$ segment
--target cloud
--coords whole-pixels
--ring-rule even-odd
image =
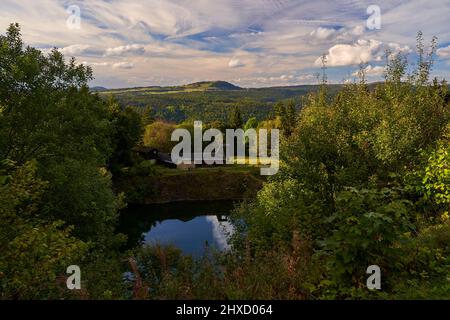
[[[236,58],[232,58],[229,62],[228,65],[231,68],[236,68],[245,66],[245,64],[240,61],[240,60]]]
[[[351,45],[347,44],[341,44],[335,45],[329,49],[326,58],[327,66],[333,67],[342,66],[356,65],[361,63],[365,63],[371,61],[375,58],[375,54],[379,52],[382,44],[382,42],[375,40],[358,40],[356,44]],[[318,58],[315,63],[316,66],[320,66],[322,62],[321,58]]]
[[[76,45],[71,45],[58,50],[66,56],[79,56],[84,54],[88,52],[91,48],[92,47],[88,45],[78,44],[74,44]]]
[[[105,53],[105,56],[115,56],[134,55],[141,55],[145,53],[145,47],[142,45],[136,44],[132,44],[130,45],[120,46],[112,48],[108,48]]]
[[[340,41],[354,40],[355,38],[360,36],[364,34],[365,27],[361,25],[349,28],[343,27],[338,29],[332,28],[320,27],[314,30],[310,34],[310,36],[319,40],[332,40],[332,39]]]
[[[133,69],[135,66],[135,64],[131,62],[118,62],[113,64],[112,67],[116,69]]]
[[[315,84],[317,80],[313,74],[283,74],[279,75],[275,75],[254,77],[244,77],[231,80],[241,86],[246,87],[251,87],[256,86],[260,87],[277,86],[303,85],[308,84]]]
[[[207,216],[205,220],[212,224],[212,231],[213,237],[220,250],[230,250],[230,245],[228,242],[230,238],[234,233],[234,228],[231,223],[227,221],[223,222],[219,222],[216,216]]]
[[[342,35],[343,37],[350,36],[360,36],[364,34],[365,28],[363,25],[358,25],[348,30],[346,29],[343,30]]]
[[[353,44],[338,44],[331,47],[326,55],[327,66],[333,67],[357,65],[363,63],[367,63],[371,61],[381,61],[384,54],[385,50],[389,49],[393,54],[400,53],[408,53],[412,51],[408,46],[404,46],[394,43],[384,44],[380,41],[371,39],[372,40],[359,40]],[[315,66],[321,66],[322,62],[321,58],[317,58],[315,62]]]
[[[327,28],[319,27],[311,32],[310,35],[319,39],[322,40],[330,39],[331,37],[337,33],[337,32],[335,29],[331,28]]]
[[[82,63],[82,64],[95,67],[105,67],[110,65],[110,63],[106,62],[91,62],[85,61],[83,62]]]
[[[412,50],[409,46],[405,45],[403,46],[397,43],[390,43],[385,47],[393,54],[399,54],[397,53],[407,54],[412,52]]]
[[[437,50],[437,54],[439,57],[446,58],[450,58],[450,45],[446,47],[440,48]]]
[[[381,66],[374,66],[368,65],[368,66],[364,68],[364,69],[366,76],[370,77],[374,77],[381,76],[384,74],[385,70],[385,68]],[[359,74],[359,70],[357,70],[351,75],[354,76],[358,76]]]
[[[450,30],[447,26],[450,9],[448,1],[436,0],[398,0],[384,1],[382,8],[382,29],[373,31],[366,29],[366,10],[371,1],[337,0],[225,0],[217,1],[199,0],[195,1],[177,0],[75,0],[71,1],[61,0],[0,0],[0,33],[5,31],[10,22],[20,22],[25,43],[38,48],[60,48],[68,56],[75,56],[95,67],[95,80],[91,85],[115,87],[146,85],[170,85],[209,79],[233,81],[238,78],[246,85],[254,87],[281,84],[296,84],[315,80],[311,79],[300,80],[295,78],[301,75],[317,73],[318,69],[317,59],[324,51],[329,57],[328,65],[341,67],[328,72],[330,82],[339,82],[354,71],[356,65],[365,60],[372,63],[383,59],[385,49],[390,48],[395,52],[409,52],[414,45],[417,31],[422,30],[427,40],[436,34],[441,44],[450,44]],[[81,29],[69,29],[66,24],[69,14],[66,10],[69,4],[78,4],[81,9]],[[450,73],[450,65],[443,63],[435,71],[442,75]],[[443,47],[438,52],[440,59],[448,59],[448,47]]]

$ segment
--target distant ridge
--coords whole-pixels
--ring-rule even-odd
[[[186,85],[185,86],[185,87],[190,88],[198,88],[205,87],[209,90],[221,90],[225,91],[230,90],[243,90],[242,88],[225,81],[201,81],[203,82],[198,82]]]
[[[154,86],[107,89],[102,90],[103,87],[95,87],[91,89],[103,96],[112,94],[121,100],[134,104],[141,104],[152,99],[168,99],[176,97],[175,100],[179,98],[181,94],[188,96],[203,94],[226,97],[226,100],[244,98],[253,98],[253,99],[267,102],[301,96],[319,89],[320,85],[305,85],[283,86],[255,88],[243,88],[226,81],[201,81],[184,85],[174,86]],[[337,92],[344,85],[340,84],[329,84],[328,87],[331,93]]]
[[[90,91],[96,92],[97,91],[107,91],[108,89],[104,87],[100,86],[94,86],[96,87],[92,87],[91,86]]]
[[[90,89],[93,91],[101,92],[122,93],[126,93],[141,92],[145,91],[149,94],[167,94],[172,93],[195,92],[224,91],[234,91],[245,90],[242,88],[225,81],[203,81],[184,85],[176,86],[166,86],[168,87],[158,86],[136,87],[128,88],[108,89],[101,87],[94,87]]]

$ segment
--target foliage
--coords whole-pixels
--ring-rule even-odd
[[[47,55],[31,47],[23,47],[19,25],[11,25],[6,35],[0,37],[0,70],[2,70],[0,97],[1,112],[0,117],[0,159],[9,159],[15,161],[20,165],[32,159],[37,160],[38,176],[50,184],[44,196],[46,204],[44,210],[47,221],[62,220],[76,227],[75,233],[85,239],[93,237],[106,237],[106,234],[99,236],[106,229],[113,230],[113,224],[117,216],[114,196],[111,189],[109,176],[100,173],[99,167],[104,166],[111,151],[111,137],[113,129],[106,104],[95,95],[90,93],[86,83],[93,78],[90,68],[79,64],[73,59],[66,63],[62,54],[56,50]]]
[[[66,267],[74,264],[79,265],[86,274],[95,274],[90,268],[100,260],[107,260],[124,240],[123,236],[114,234],[115,225],[122,199],[113,193],[110,174],[105,168],[106,162],[117,145],[114,135],[128,125],[127,121],[121,122],[115,112],[109,109],[105,102],[89,91],[87,84],[92,78],[92,72],[89,67],[77,63],[73,58],[66,61],[63,55],[56,49],[47,54],[33,48],[24,46],[18,24],[12,24],[5,35],[0,35],[0,160],[2,164],[0,171],[0,244],[2,255],[0,262],[1,299],[32,299],[84,298],[90,296],[88,290],[103,298],[104,287],[93,279],[82,284],[83,290],[70,293],[65,286]],[[120,272],[107,277],[111,282],[120,279]]]
[[[128,107],[122,110],[114,100],[109,102],[109,112],[112,119],[111,121],[114,128],[113,143],[113,151],[108,160],[108,166],[113,173],[116,173],[122,167],[131,165],[134,163],[133,154],[133,147],[137,145],[140,141],[143,133],[143,128],[140,115],[133,110],[132,108]]]
[[[238,129],[243,127],[243,120],[240,111],[238,107],[234,107],[232,112],[230,116],[229,123],[228,127],[232,129]]]
[[[289,100],[286,104],[282,102],[279,102],[274,106],[276,114],[280,119],[281,123],[281,127],[285,136],[290,136],[296,125],[297,117],[297,112],[295,102],[294,100]]]
[[[52,171],[47,174],[50,182],[48,192],[44,195],[45,203],[43,210],[50,220],[55,219],[61,219],[76,227],[75,234],[82,239],[89,240],[106,238],[111,235],[114,230],[116,221],[118,216],[117,208],[120,207],[120,199],[116,198],[112,190],[110,175],[98,168],[90,166],[86,166],[86,164],[75,160],[67,160],[52,166]]]
[[[348,84],[333,98],[328,95],[326,82],[318,93],[309,95],[303,106],[292,134],[282,141],[280,173],[265,184],[254,203],[242,205],[237,212],[240,230],[235,247],[239,250],[245,250],[238,244],[247,240],[255,256],[275,245],[290,243],[292,231],[297,229],[303,237],[311,239],[316,251],[311,253],[310,260],[325,266],[326,270],[314,286],[313,294],[325,298],[368,298],[413,296],[402,284],[411,280],[413,287],[425,286],[430,293],[439,297],[448,292],[445,278],[448,255],[446,245],[422,241],[425,235],[435,232],[434,224],[447,221],[448,202],[447,195],[448,139],[445,129],[450,119],[450,110],[447,99],[448,87],[445,81],[428,81],[436,45],[433,39],[428,55],[418,34],[418,67],[410,72],[406,57],[387,53],[386,81],[374,87],[367,86],[363,72],[360,83]],[[384,292],[380,293],[369,292],[365,286],[366,268],[374,263],[382,268]],[[285,108],[278,104],[280,123]],[[440,219],[428,219],[438,211]]]
[[[151,124],[146,126],[143,138],[143,145],[150,147],[155,148],[162,152],[170,152],[176,143],[171,141],[171,137],[172,133],[175,129],[175,125],[166,122],[160,121],[156,121]]]
[[[88,248],[87,244],[75,238],[72,233],[73,227],[63,227],[63,221],[46,222],[40,214],[41,196],[47,184],[36,178],[36,162],[30,162],[18,167],[10,162],[4,162],[0,174],[0,246],[2,254],[0,258],[0,299],[55,299],[64,296],[68,296],[64,276],[67,266],[74,264],[79,264]]]
[[[360,189],[351,188],[340,192],[336,200],[336,212],[327,220],[334,228],[332,234],[323,243],[325,251],[329,254],[328,261],[332,278],[337,284],[342,284],[348,288],[354,287],[361,288],[365,287],[366,268],[371,265],[377,265],[383,270],[384,274],[389,273],[396,265],[396,261],[401,255],[398,243],[404,234],[411,231],[413,227],[408,220],[408,215],[412,207],[412,203],[402,198],[400,193],[394,189],[385,188],[380,190]]]
[[[443,205],[446,214],[448,219],[448,211],[450,207],[450,139],[450,135],[447,134],[443,140],[439,141],[437,148],[428,155],[428,160],[423,172],[422,175],[423,192],[426,198],[429,199],[439,205]]]
[[[222,299],[449,298],[450,230],[448,215],[450,200],[449,141],[448,128],[450,116],[448,83],[429,79],[436,47],[435,38],[426,53],[422,33],[418,34],[416,69],[410,68],[406,57],[387,52],[385,82],[373,85],[366,84],[363,69],[359,83],[336,87],[327,84],[325,58],[321,85],[303,100],[299,114],[294,101],[276,101],[310,93],[310,87],[240,90],[219,82],[214,90],[204,90],[206,82],[184,88],[193,92],[174,93],[154,88],[159,94],[141,88],[114,92],[118,102],[103,100],[88,90],[93,71],[72,59],[67,62],[57,49],[46,55],[36,49],[23,46],[19,25],[11,25],[5,35],[0,36],[0,250],[0,299],[37,299],[86,298],[97,299],[144,298],[171,299],[215,298]],[[192,119],[203,119],[206,128],[247,127],[283,130],[280,173],[266,182],[256,198],[237,207],[234,217],[236,229],[230,253],[215,253],[207,248],[201,260],[185,256],[177,249],[149,245],[123,254],[124,235],[114,233],[119,210],[123,196],[114,195],[111,174],[128,172],[135,184],[130,197],[143,198],[153,191],[146,181],[157,179],[152,161],[133,162],[132,150],[142,134],[141,119],[131,108],[120,108],[119,104],[146,107],[143,144],[167,153],[172,149],[171,134],[176,127],[192,130]],[[72,294],[64,288],[65,268],[77,263],[83,268],[83,290]],[[369,292],[365,286],[366,268],[374,264],[381,266],[383,283],[381,292]],[[241,194],[250,180],[245,180],[235,191]],[[206,184],[211,177],[217,182],[217,176],[205,175],[200,178]],[[223,172],[217,171],[223,189],[226,184]],[[127,282],[122,277],[126,270],[132,274]],[[181,177],[192,185],[192,177],[186,174]]]

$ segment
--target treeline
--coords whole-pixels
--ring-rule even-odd
[[[206,122],[210,122],[217,121],[226,122],[229,118],[233,109],[237,107],[246,119],[253,117],[262,120],[273,114],[273,104],[259,101],[248,98],[241,98],[237,100],[230,99],[226,100],[220,99],[220,97],[215,97],[216,93],[207,93],[185,93],[177,94],[155,95],[150,98],[145,98],[145,103],[141,105],[133,103],[135,99],[127,99],[117,95],[113,95],[122,106],[131,106],[138,113],[144,116],[163,121],[179,123],[189,120],[197,120],[201,119]]]
[[[295,127],[296,117],[298,107],[293,99],[285,102],[281,100],[275,104],[272,113],[265,118],[259,120],[255,117],[245,118],[238,106],[230,107],[225,121],[217,120],[207,122],[203,122],[203,118],[199,118],[202,122],[203,131],[210,129],[217,129],[224,133],[228,129],[242,129],[246,132],[249,128],[258,130],[265,129],[269,131],[272,129],[278,129],[286,135],[289,135]],[[142,116],[142,122],[144,125],[144,132],[141,144],[144,146],[154,148],[166,153],[170,153],[172,149],[179,142],[175,141],[171,141],[172,132],[176,129],[186,129],[194,136],[194,120],[186,120],[180,123],[176,123],[160,120],[147,114]],[[245,145],[248,152],[248,140],[246,140]],[[192,146],[195,144],[192,139]],[[206,147],[208,143],[204,142]]]
[[[106,99],[111,96],[123,107],[129,106],[134,108],[139,114],[163,121],[179,123],[189,120],[201,120],[205,122],[221,121],[226,123],[235,107],[239,109],[245,121],[253,117],[260,121],[274,116],[276,103],[280,101],[295,101],[296,106],[299,110],[303,102],[303,98],[309,93],[319,90],[319,85],[300,86],[234,90],[225,90],[194,92],[170,93],[159,94],[155,93],[153,88],[134,90],[116,90],[104,91],[99,94]],[[335,94],[343,87],[340,85],[329,85],[330,96]]]

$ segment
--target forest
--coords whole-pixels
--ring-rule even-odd
[[[242,89],[224,81],[211,81],[175,87],[156,87],[104,90],[94,90],[102,97],[106,99],[112,96],[123,106],[128,106],[143,116],[176,123],[201,119],[208,122],[218,121],[225,122],[230,118],[234,108],[238,108],[244,119],[254,117],[259,121],[276,116],[275,105],[280,102],[287,103],[294,101],[296,108],[300,109],[303,103],[303,99],[307,94],[318,90],[319,85],[310,85],[283,87],[255,88]],[[327,87],[331,96],[335,94],[343,87],[338,84],[332,84]]]
[[[56,50],[46,53],[24,44],[19,24],[11,24],[0,40],[0,299],[290,299],[294,300],[353,299],[450,299],[450,96],[448,82],[430,78],[436,49],[436,39],[427,47],[421,32],[417,37],[417,60],[413,63],[403,54],[386,53],[385,79],[382,83],[368,84],[362,67],[358,81],[341,85],[328,85],[325,75],[315,87],[243,90],[236,88],[165,94],[145,94],[90,90],[89,83],[94,77],[92,69]],[[117,187],[125,178],[140,176],[162,179],[162,170],[134,153],[136,146],[153,146],[165,151],[171,150],[170,133],[177,127],[190,128],[193,119],[201,120],[210,128],[276,128],[282,130],[279,173],[263,181],[255,195],[236,203],[231,219],[235,229],[228,252],[207,251],[200,258],[186,255],[174,246],[152,245],[128,248],[126,235],[118,230],[120,214],[141,193],[128,194]],[[77,264],[82,270],[81,290],[68,290],[66,268]],[[367,268],[374,265],[381,267],[382,290],[367,290]]]

